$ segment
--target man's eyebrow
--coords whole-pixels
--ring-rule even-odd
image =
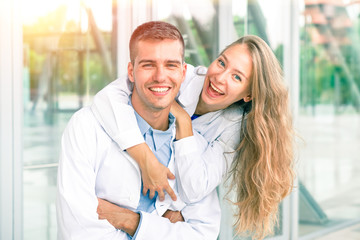
[[[145,63],[153,63],[156,61],[148,59],[142,59],[144,60],[140,60],[138,64]]]
[[[143,59],[141,60],[140,60],[138,64],[147,63],[156,63],[156,60],[147,59]],[[165,60],[165,63],[167,63],[180,64],[183,63],[179,60],[171,59],[167,59],[169,60]]]
[[[167,60],[164,62],[168,63],[181,64],[182,62],[178,60],[174,60],[170,59],[171,60]]]
[[[243,72],[238,69],[235,68],[234,70],[244,77],[247,81],[248,79]],[[229,62],[228,57],[227,59],[226,55],[222,54],[220,55],[226,60],[224,61]]]

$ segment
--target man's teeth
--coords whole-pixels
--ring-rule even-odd
[[[220,94],[224,94],[221,90],[217,89],[210,81],[210,85],[212,89]]]
[[[158,92],[165,92],[169,90],[169,88],[150,88],[151,91]]]

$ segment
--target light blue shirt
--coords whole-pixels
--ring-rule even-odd
[[[135,112],[136,117],[141,133],[143,136],[146,143],[150,148],[153,152],[160,163],[167,167],[170,160],[171,154],[171,150],[172,130],[175,126],[174,124],[175,118],[170,112],[169,117],[169,127],[166,131],[162,131],[154,129],[138,114]],[[137,210],[141,211],[152,212],[155,208],[155,201],[157,196],[157,192],[152,200],[149,197],[149,191],[146,196],[140,193],[140,201]]]
[[[134,111],[140,131],[146,143],[150,148],[160,163],[167,167],[171,157],[172,152],[171,149],[171,145],[173,134],[173,130],[175,127],[175,118],[173,114],[169,113],[169,128],[165,131],[158,130],[154,129],[135,111]],[[139,204],[137,208],[141,216],[141,211],[147,212],[151,213],[155,208],[155,203],[158,193],[155,194],[154,198],[150,199],[148,191],[146,197],[142,193],[143,183],[141,184],[140,199]],[[137,230],[134,235],[132,239],[136,239]],[[138,229],[141,224],[141,217],[140,218]],[[131,103],[129,100],[129,106]]]

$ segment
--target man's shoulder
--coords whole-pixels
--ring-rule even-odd
[[[91,108],[88,106],[87,106],[80,109],[73,114],[69,122],[68,123],[67,128],[71,128],[69,127],[79,130],[90,130],[91,128],[95,128],[98,124],[93,113],[92,112]]]
[[[89,120],[91,121],[93,118],[94,120],[94,116],[90,107],[89,106],[83,107],[82,108],[78,110],[72,115],[71,120],[76,121],[74,120],[78,121]]]
[[[101,139],[102,146],[106,146],[108,142],[111,142],[111,140],[99,123],[96,119],[90,107],[84,107],[79,110],[75,112],[69,121],[64,131],[64,136],[71,136],[75,138],[84,142],[94,144]]]

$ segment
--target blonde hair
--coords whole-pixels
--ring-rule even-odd
[[[283,81],[283,74],[279,63],[269,46],[260,38],[256,36],[245,36],[228,46],[224,51],[230,47],[239,44],[246,45],[252,57],[253,69],[250,86],[251,102],[243,103],[246,114],[243,118],[241,134],[241,141],[236,151],[236,156],[232,164],[229,177],[231,181],[231,189],[236,189],[236,215],[235,228],[238,234],[252,235],[252,239],[262,239],[268,235],[273,234],[274,228],[277,224],[278,218],[277,214],[279,204],[290,192],[293,186],[294,173],[293,168],[293,131],[291,115],[288,104],[288,92]]]

